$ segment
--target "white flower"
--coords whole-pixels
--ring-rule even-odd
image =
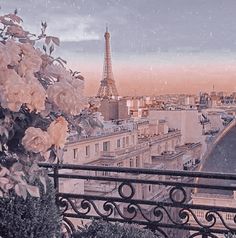
[[[50,137],[48,133],[44,131],[43,131],[39,128],[30,127],[25,131],[25,135],[22,140],[22,144],[25,148],[26,150],[31,151],[35,153],[46,152],[51,146],[52,145]]]
[[[48,55],[46,54],[42,54],[41,52],[42,65],[42,69],[44,69],[45,71],[45,69],[48,65],[52,63],[53,59]]]
[[[4,44],[0,43],[0,69],[3,70],[1,69],[5,69],[7,68],[7,64],[8,66],[11,62],[11,58],[10,54],[7,50],[6,46]]]
[[[73,86],[68,83],[56,82],[56,83],[48,87],[47,92],[48,98],[50,102],[55,103],[55,104],[58,108],[64,112],[72,115],[76,115],[80,113],[82,106],[82,99],[78,92]]]
[[[23,77],[28,73],[32,73],[37,72],[40,70],[42,64],[42,60],[40,55],[38,51],[32,45],[28,43],[26,43],[20,45],[23,53],[23,56],[21,61],[19,65],[18,73]]]
[[[58,147],[63,148],[65,144],[68,135],[67,130],[68,132],[68,122],[64,119],[65,118],[61,116],[56,119],[56,120],[51,123],[47,130],[47,131],[50,136],[52,143],[53,144]]]
[[[45,106],[46,94],[44,89],[40,83],[32,83],[30,86],[30,90],[31,100],[29,104],[27,104],[28,108],[32,111],[32,110],[36,110],[36,112],[40,112],[45,110]]]
[[[27,74],[25,78],[28,88],[30,96],[30,101],[31,102],[27,103],[27,107],[31,110],[30,111],[36,110],[36,112],[40,112],[44,110],[45,110],[46,91],[45,90],[38,80],[33,74]]]
[[[21,38],[23,38],[27,36],[27,34],[23,29],[21,26],[17,25],[11,25],[13,26],[9,26],[7,29],[7,34],[13,36]]]
[[[30,111],[35,110],[38,112],[45,110],[46,91],[43,87],[39,82],[37,78],[35,78],[33,74],[27,74],[26,77],[22,78],[12,69],[0,70],[0,103],[3,108],[7,108],[15,112],[19,111],[22,105],[22,104],[26,104]]]
[[[10,64],[13,65],[17,65],[21,58],[20,56],[21,50],[19,45],[13,40],[8,40],[5,45],[8,53],[9,53],[11,60]]]
[[[65,68],[58,64],[51,64],[53,63],[49,64],[51,63],[47,64],[47,65],[44,70],[44,74],[47,76],[49,76],[53,77],[59,81],[63,81],[63,82],[71,80],[72,77],[69,71],[68,72]]]
[[[70,72],[64,67],[58,64],[54,64],[50,63],[44,68],[44,74],[49,77],[53,77],[58,83],[55,84],[55,86],[50,86],[48,92],[49,99],[53,102],[63,111],[70,114],[74,115],[79,114],[82,107],[84,107],[86,101],[84,95],[83,97],[84,85],[84,81],[72,76]],[[58,92],[55,91],[58,90]]]
[[[5,69],[7,70],[1,70],[0,73],[0,102],[2,107],[4,108],[8,108],[11,110],[16,112],[19,111],[22,104],[26,103],[30,103],[31,99],[29,92],[29,87],[15,71],[10,69]]]

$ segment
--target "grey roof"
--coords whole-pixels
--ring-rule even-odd
[[[236,171],[236,127],[233,127],[218,143],[205,161],[205,162],[202,167],[202,171],[210,172],[231,173],[235,173]],[[235,186],[236,182],[236,181],[222,180],[204,179],[199,180],[200,183],[211,184],[224,185],[229,186],[234,184]],[[232,194],[232,192],[221,191],[219,190],[201,189],[200,191],[202,192],[222,194]]]

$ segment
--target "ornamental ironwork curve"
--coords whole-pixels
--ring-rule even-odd
[[[228,197],[233,197],[236,186],[223,185],[216,181],[230,181],[231,184],[236,184],[236,175],[232,174],[223,174],[199,172],[146,169],[91,166],[66,164],[41,164],[41,166],[49,169],[49,176],[53,178],[55,187],[57,190],[57,204],[61,210],[64,224],[69,237],[76,229],[76,220],[87,219],[102,219],[112,222],[133,223],[138,224],[144,228],[148,228],[157,233],[158,237],[171,238],[213,237],[212,238],[224,237],[230,234],[236,234],[236,207],[222,206],[215,204],[211,205],[194,203],[192,199],[195,194],[207,194],[208,197],[212,196],[227,197],[221,193],[224,191]],[[67,192],[60,192],[60,180],[67,181],[80,181],[91,184],[96,182],[96,188],[100,187],[101,190],[83,194]],[[147,199],[146,193],[150,192],[155,188],[151,199]],[[105,185],[109,184],[111,190],[105,191]],[[214,183],[207,183],[212,180]],[[218,194],[214,191],[220,191]]]

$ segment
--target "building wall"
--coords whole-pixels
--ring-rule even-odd
[[[103,99],[102,101],[101,99],[99,111],[102,113],[102,117],[103,116],[105,121],[114,120],[118,119],[118,102],[117,100]]]
[[[65,148],[64,159],[65,163],[80,164],[89,163],[95,160],[98,160],[101,156],[106,155],[111,155],[115,152],[136,145],[138,141],[137,131],[118,133],[114,133],[108,136],[100,136],[92,138],[84,139],[83,140],[67,144]]]
[[[161,156],[157,159],[158,158],[153,158],[153,164],[158,165],[164,164],[165,168],[165,169],[170,170],[183,170],[183,157],[184,153],[177,153],[179,154],[167,155],[169,154]]]
[[[144,135],[142,136],[146,136],[150,134],[151,133],[150,130],[151,128],[149,122],[147,123],[143,122],[145,123],[138,123],[138,135],[140,136]]]
[[[181,130],[182,137],[181,140],[182,144],[187,143],[196,143],[200,141],[201,141],[202,135],[202,127],[199,121],[199,114],[197,110],[166,110],[150,110],[148,118],[153,119],[164,120],[168,122],[169,129],[170,128],[172,128]]]
[[[236,196],[214,194],[202,193],[197,193],[192,195],[192,204],[213,206],[228,207],[232,207],[232,208],[236,206]],[[221,212],[219,212],[228,226],[234,228],[235,230],[236,226],[234,220],[235,213]],[[201,210],[194,210],[194,212],[199,220],[203,224],[208,224],[205,217],[207,211]],[[213,228],[225,229],[225,228],[220,220],[220,219],[217,219],[215,224]],[[198,225],[194,219],[190,216],[190,222],[189,220],[190,225]],[[227,237],[223,234],[217,234],[217,237],[222,238]],[[215,216],[218,218],[217,215]]]
[[[114,99],[102,99],[100,103],[99,112],[101,112],[103,117],[105,121],[123,119],[127,119],[128,117],[128,109],[127,104],[125,99],[116,100]]]
[[[166,137],[164,137],[164,139],[157,140],[156,142],[151,144],[150,148],[151,152],[151,156],[161,155],[164,151],[165,152],[175,151],[176,146],[179,146],[180,144],[181,138],[181,134],[179,133],[172,133],[172,136]]]
[[[118,102],[118,119],[127,119],[129,117],[128,114],[128,110],[127,103],[125,99],[120,99]]]
[[[215,129],[217,128],[221,130],[224,128],[221,117],[221,115],[216,113],[210,113],[209,112],[208,117],[210,121],[210,123],[211,129]]]

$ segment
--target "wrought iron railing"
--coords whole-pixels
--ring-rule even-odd
[[[41,166],[49,169],[49,174],[54,180],[54,184],[57,191],[57,201],[58,205],[62,210],[62,215],[67,229],[70,233],[74,231],[80,220],[93,219],[97,219],[101,218],[108,221],[135,223],[159,233],[161,237],[169,238],[216,237],[224,237],[228,234],[236,234],[236,200],[234,200],[234,193],[236,189],[236,175],[230,174],[182,171],[148,169],[108,167],[65,164],[41,164]],[[197,203],[192,200],[193,197],[198,197]],[[199,198],[204,194],[202,202],[199,202]],[[63,191],[61,187],[64,182]]]

